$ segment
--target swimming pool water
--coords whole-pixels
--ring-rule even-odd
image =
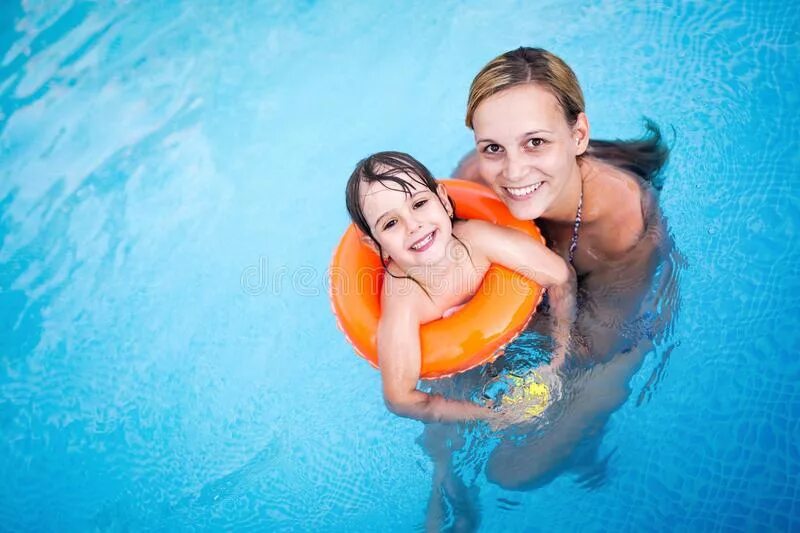
[[[481,530],[792,530],[800,528],[800,340],[799,147],[794,121],[800,109],[800,8],[790,2],[654,2],[640,8],[617,0],[585,2],[416,2],[351,6],[333,2],[3,2],[0,12],[0,530],[413,530],[424,526],[433,466],[416,441],[422,424],[392,416],[382,405],[378,374],[354,354],[336,328],[326,296],[326,270],[332,249],[346,224],[343,185],[357,159],[379,149],[407,150],[444,177],[472,144],[462,117],[471,76],[492,56],[519,45],[545,46],[563,57],[579,74],[595,138],[624,137],[639,133],[643,114],[663,125],[674,147],[660,200],[680,256],[675,281],[680,290],[670,329],[631,380],[631,397],[605,424],[598,458],[608,458],[594,483],[569,470],[536,491],[507,491],[486,481],[481,457],[463,459],[461,475],[470,483]]]

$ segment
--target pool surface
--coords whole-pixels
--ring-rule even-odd
[[[467,511],[480,531],[787,531],[800,529],[800,144],[795,124],[800,108],[800,5],[790,2],[654,2],[640,8],[619,0],[575,2],[412,2],[351,6],[336,2],[92,2],[8,0],[0,10],[0,529],[11,531],[232,530],[403,531],[424,529],[434,467],[417,441],[423,424],[393,416],[383,406],[377,372],[355,355],[336,327],[327,296],[327,265],[347,221],[343,186],[356,161],[376,150],[405,150],[441,176],[447,176],[473,141],[463,122],[468,85],[481,66],[497,54],[520,45],[542,46],[562,56],[576,71],[585,92],[594,138],[623,138],[640,134],[642,115],[659,122],[673,147],[660,202],[680,258],[675,264],[676,297],[669,326],[629,382],[630,396],[603,426],[596,451],[603,468],[591,480],[568,468],[536,490],[508,491],[487,480],[484,457],[458,457],[471,504],[443,510],[445,523],[452,525]]]

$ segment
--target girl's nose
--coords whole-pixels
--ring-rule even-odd
[[[405,225],[408,229],[409,233],[413,233],[422,227],[422,222],[416,219],[413,215],[409,215]]]

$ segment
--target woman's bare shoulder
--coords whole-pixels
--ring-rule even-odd
[[[624,253],[636,246],[645,232],[647,225],[647,217],[644,206],[650,204],[649,193],[637,177],[617,167],[595,159],[591,161],[592,170],[585,182],[584,202],[586,209],[587,232],[591,231],[593,239],[606,256],[610,258]]]
[[[479,172],[478,160],[476,151],[473,149],[468,152],[459,162],[452,174],[452,178],[469,181],[477,183],[484,183]]]

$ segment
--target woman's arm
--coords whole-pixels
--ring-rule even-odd
[[[412,280],[392,278],[386,275],[384,282],[381,317],[378,329],[378,342],[379,364],[382,378],[384,398],[388,409],[397,415],[427,422],[449,422],[492,418],[496,414],[489,409],[467,401],[448,400],[441,396],[428,394],[417,389],[421,368],[421,355],[419,331],[420,323],[420,298],[424,296]]]
[[[517,230],[478,220],[469,220],[458,228],[476,250],[480,250],[490,262],[499,264],[517,272],[548,289],[551,312],[554,321],[553,328],[553,335],[557,345],[550,365],[557,369],[563,362],[569,343],[571,329],[575,319],[575,308],[576,280],[574,270],[562,258],[535,239]]]

